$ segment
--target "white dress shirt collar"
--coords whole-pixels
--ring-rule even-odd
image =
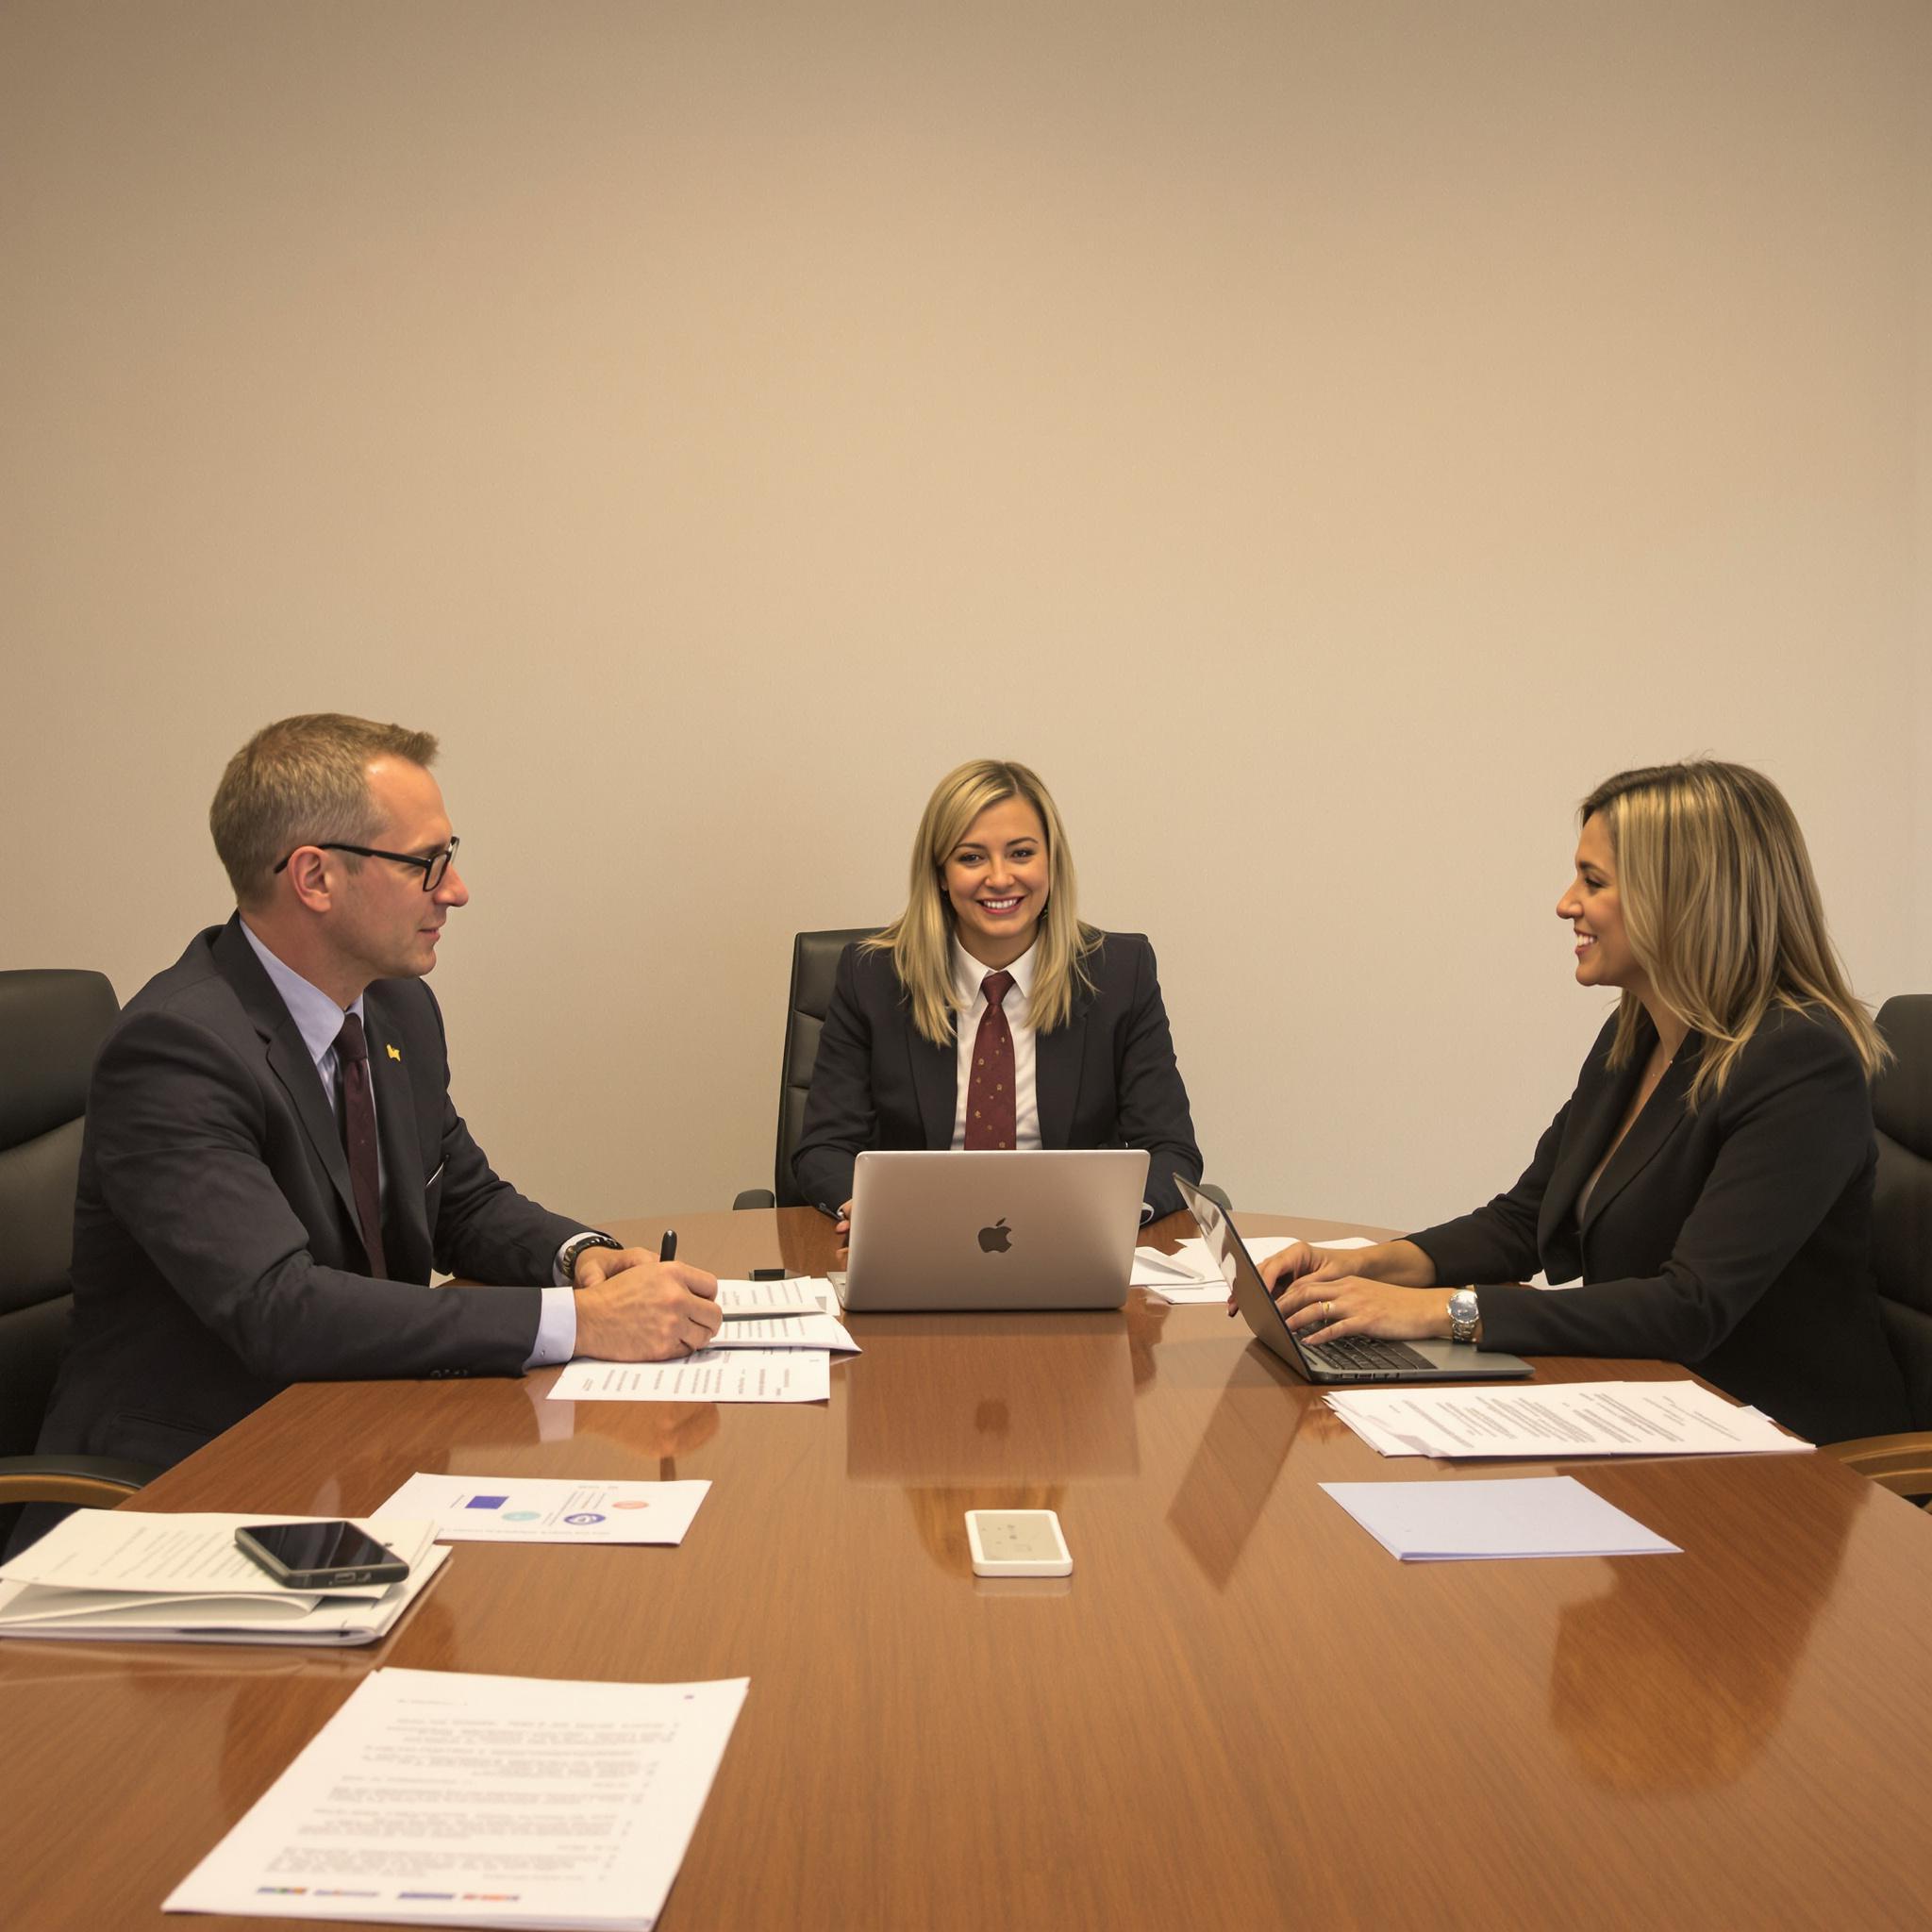
[[[981,992],[984,979],[993,970],[967,952],[956,934],[952,942],[954,991],[962,1012],[969,1010]],[[1012,975],[1018,993],[1030,1004],[1031,987],[1036,974],[1039,956],[1038,937],[1025,952],[1006,969]]]
[[[241,927],[291,1016],[311,1059],[319,1066],[332,1051],[345,1017],[345,1009],[275,955],[242,918]],[[363,997],[360,993],[346,1011],[363,1018]]]

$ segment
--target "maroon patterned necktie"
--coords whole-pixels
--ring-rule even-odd
[[[364,1029],[359,1016],[348,1013],[334,1044],[342,1084],[341,1127],[359,1226],[372,1276],[388,1278],[381,1231],[378,1157],[375,1115]]]
[[[1013,1148],[1016,1141],[1016,1106],[1013,1041],[1001,1003],[1015,982],[1010,972],[999,971],[987,974],[982,982],[987,1004],[977,1030],[969,1077],[964,1143],[967,1150]]]

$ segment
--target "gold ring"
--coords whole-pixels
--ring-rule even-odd
[[[1333,1303],[1325,1301],[1322,1304],[1324,1322],[1330,1319],[1330,1313]]]

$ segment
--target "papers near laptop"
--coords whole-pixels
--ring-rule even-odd
[[[814,1310],[810,1313],[763,1316],[744,1315],[728,1317],[702,1355],[727,1348],[810,1348],[841,1353],[858,1353],[858,1345],[835,1315]]]
[[[598,1481],[421,1474],[412,1474],[380,1507],[381,1515],[429,1520],[439,1541],[527,1541],[674,1545],[681,1542],[710,1487],[709,1481]]]
[[[1203,1238],[1197,1236],[1181,1241],[1173,1256],[1145,1246],[1136,1248],[1131,1282],[1179,1305],[1225,1303],[1229,1290]],[[1257,1265],[1294,1243],[1295,1237],[1276,1235],[1246,1237],[1243,1242]],[[1374,1245],[1368,1239],[1356,1237],[1309,1244],[1323,1250],[1358,1249]]]
[[[293,1591],[279,1585],[235,1546],[234,1531],[246,1524],[329,1520],[273,1514],[142,1513],[126,1509],[76,1511],[0,1570],[0,1636],[88,1640],[355,1645],[383,1638],[433,1578],[450,1553],[433,1547],[434,1525],[426,1521],[356,1519],[361,1526],[410,1564],[409,1575],[400,1582],[352,1587],[325,1592]]]
[[[719,1299],[725,1319],[710,1344],[687,1357],[666,1363],[628,1365],[579,1359],[564,1366],[549,1391],[551,1399],[746,1402],[808,1402],[828,1400],[830,1356],[859,1353],[859,1347],[837,1316],[826,1310],[837,1304],[829,1284],[817,1277],[777,1282],[721,1282]]]
[[[829,1400],[829,1355],[825,1350],[809,1348],[707,1348],[682,1360],[651,1364],[625,1364],[579,1359],[563,1366],[549,1391],[550,1399],[749,1402],[771,1403]]]
[[[169,1911],[467,1926],[649,1928],[658,1917],[687,1849],[747,1690],[747,1679],[672,1685],[559,1681],[382,1668],[372,1672],[258,1803],[163,1904]]]
[[[1324,1398],[1359,1436],[1385,1455],[1456,1457],[1535,1457],[1808,1452],[1813,1445],[1787,1434],[1761,1412],[1739,1406],[1689,1379],[1656,1382],[1541,1383],[1532,1386],[1326,1390]]]
[[[721,1313],[726,1318],[812,1313],[837,1305],[829,1281],[823,1277],[794,1277],[774,1281],[721,1279],[718,1284],[717,1301]]]
[[[1541,1478],[1410,1482],[1324,1483],[1320,1486],[1394,1556],[1406,1561],[1682,1553],[1678,1549],[1569,1476]]]

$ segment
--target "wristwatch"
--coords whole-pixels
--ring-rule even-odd
[[[556,1266],[565,1284],[575,1284],[575,1263],[582,1253],[593,1247],[607,1247],[620,1251],[623,1244],[614,1238],[600,1232],[586,1232],[569,1240],[558,1252]]]
[[[1456,1290],[1449,1298],[1448,1307],[1451,1324],[1451,1341],[1460,1343],[1474,1343],[1480,1319],[1479,1307],[1474,1287],[1465,1286]]]

